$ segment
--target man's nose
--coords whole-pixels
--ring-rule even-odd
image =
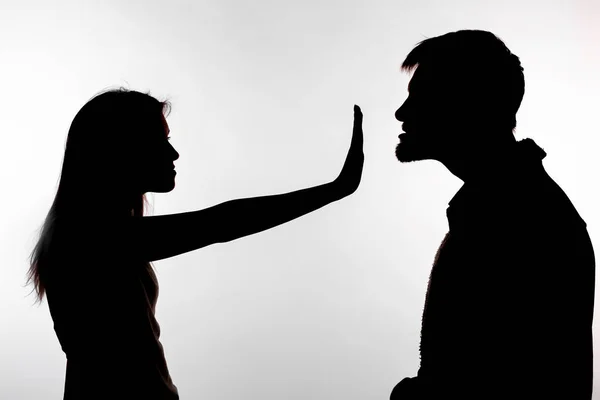
[[[395,113],[395,117],[398,121],[402,122],[404,119],[403,106],[402,106],[398,108]]]

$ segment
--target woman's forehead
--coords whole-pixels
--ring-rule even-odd
[[[161,115],[161,119],[165,132],[166,136],[167,135],[170,133],[170,129],[166,120],[165,116],[162,113]]]

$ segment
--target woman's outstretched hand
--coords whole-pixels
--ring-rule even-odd
[[[351,143],[345,162],[339,176],[335,179],[333,183],[337,191],[342,198],[355,192],[359,185],[361,180],[364,161],[363,144],[363,132],[362,127],[363,115],[359,106],[354,105],[354,122]]]
[[[231,200],[212,207],[192,212],[132,219],[134,225],[127,237],[136,237],[138,245],[134,246],[137,250],[138,256],[147,261],[153,261],[171,257],[216,243],[223,243],[269,229],[295,219],[351,194],[356,191],[360,183],[364,161],[362,124],[363,116],[359,107],[354,105],[354,124],[351,145],[341,172],[335,180],[316,186],[281,194]],[[206,228],[198,230],[198,226]]]

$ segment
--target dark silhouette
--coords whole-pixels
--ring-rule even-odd
[[[170,108],[169,102],[160,102],[148,94],[122,89],[104,92],[91,99],[75,116],[68,134],[59,186],[53,203],[43,225],[39,240],[32,253],[28,282],[33,280],[40,302],[46,294],[56,334],[67,359],[64,400],[179,399],[178,390],[171,380],[160,341],[160,328],[154,314],[159,286],[150,262],[171,257],[213,244],[226,242],[272,228],[348,196],[357,189],[361,179],[363,160],[362,112],[357,105],[354,109],[354,127],[350,148],[339,176],[326,184],[284,194],[229,201],[204,210],[168,215],[144,217],[145,192],[170,192],[175,186],[174,162],[179,156],[168,140],[169,128],[165,118]]]
[[[590,400],[592,392],[592,329],[595,277],[595,256],[585,223],[563,191],[546,172],[541,161],[547,154],[532,139],[516,140],[513,134],[516,123],[515,117],[524,93],[524,74],[519,60],[492,32],[464,30],[424,40],[409,53],[402,66],[404,71],[414,71],[409,87],[409,97],[395,113],[405,133],[400,134],[396,154],[399,161],[437,160],[465,183],[450,202],[447,211],[449,229],[435,257],[428,285],[421,327],[420,364],[417,376],[403,379],[392,391],[391,400],[436,399],[528,399]]]

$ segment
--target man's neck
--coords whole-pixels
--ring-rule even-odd
[[[483,183],[500,178],[510,171],[513,165],[516,140],[501,144],[496,144],[483,147],[481,151],[476,153],[472,152],[465,154],[454,154],[445,158],[444,160],[440,160],[450,172],[466,183]]]

